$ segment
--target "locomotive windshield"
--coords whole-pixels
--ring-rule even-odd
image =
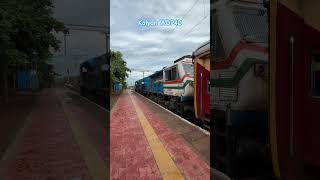
[[[268,18],[267,11],[268,10],[264,9],[244,8],[244,7],[235,6],[233,10],[234,17],[235,21],[235,23],[240,33],[242,39],[251,42],[263,43],[267,43],[268,41]]]
[[[183,64],[183,69],[185,70],[186,74],[193,74],[194,73],[194,69],[193,64]]]

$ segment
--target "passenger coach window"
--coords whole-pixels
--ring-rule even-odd
[[[311,95],[314,97],[320,97],[320,55],[312,55],[311,64]]]

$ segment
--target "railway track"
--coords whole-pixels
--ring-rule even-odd
[[[199,121],[194,117],[184,117],[180,114],[175,111],[167,109],[165,106],[156,102],[152,99],[137,92],[133,89],[131,89],[131,93],[132,92],[144,98],[150,102],[154,103],[155,104],[161,108],[177,117],[181,120],[190,125],[196,127],[201,131],[204,133],[209,135],[210,133],[210,129],[206,127],[208,126],[203,126],[201,122],[200,124]]]
[[[80,95],[80,91],[76,88],[71,85],[65,84],[65,87],[73,91],[73,93],[79,96],[83,99],[90,103],[94,104],[98,107],[104,110],[105,111],[109,112],[108,108],[105,106],[105,102],[103,102],[98,98],[100,97],[92,97],[94,96],[87,97]]]

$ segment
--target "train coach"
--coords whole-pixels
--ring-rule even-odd
[[[211,58],[210,49],[210,41],[207,41],[201,45],[193,52],[194,76],[194,110],[196,119],[199,120],[208,130],[210,127],[210,113],[211,115],[210,108],[210,56]]]
[[[319,99],[320,91],[320,9],[320,1],[300,0],[276,0],[271,2],[270,12],[270,80],[270,139],[272,150],[273,167],[275,176],[279,179],[288,180],[297,180],[304,179],[313,180],[320,179],[320,135],[319,130],[320,124],[319,117],[320,103]]]

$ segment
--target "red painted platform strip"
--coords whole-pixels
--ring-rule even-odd
[[[145,115],[156,132],[158,136],[175,162],[177,166],[187,179],[199,179],[203,180],[210,179],[210,169],[208,165],[197,155],[186,145],[184,141],[169,128],[159,119],[159,117],[154,114],[140,99],[142,97],[138,97],[134,95],[133,96],[139,105],[141,109],[143,109]]]
[[[21,144],[18,146],[16,158],[8,167],[8,171],[4,178],[6,180],[70,180],[71,177],[77,177],[81,176],[81,180],[89,180],[90,178],[88,170],[80,154],[79,148],[73,136],[72,131],[57,97],[55,95],[54,90],[45,90],[43,93],[39,101],[31,115],[32,121],[24,136],[21,140]]]
[[[116,104],[111,113],[110,132],[110,179],[147,179],[145,180],[153,179],[161,179],[161,176],[157,166],[153,155],[143,131],[143,130],[140,124],[132,102],[128,94],[127,93],[123,93]]]

